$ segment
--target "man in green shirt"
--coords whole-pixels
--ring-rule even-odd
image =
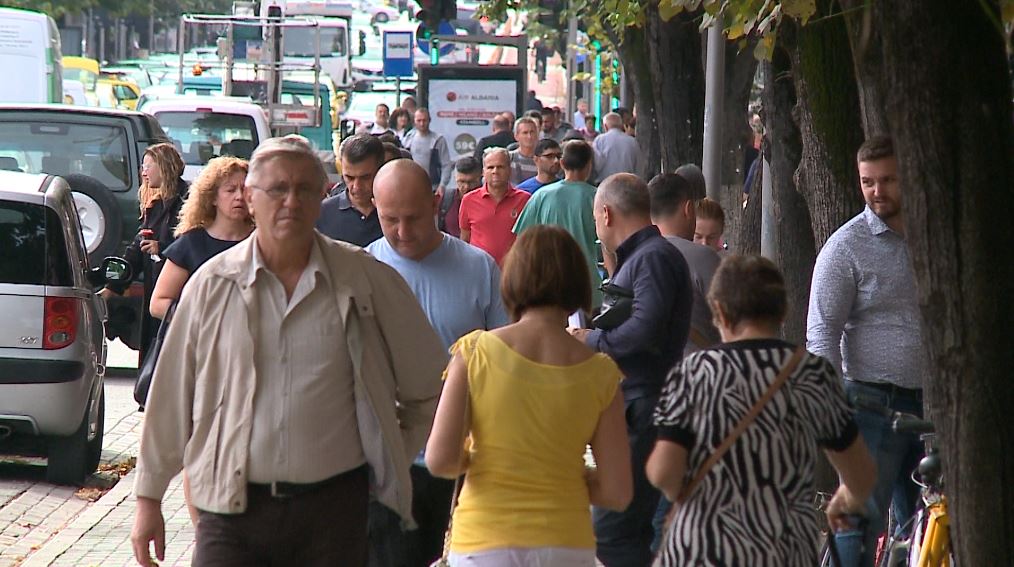
[[[519,235],[527,228],[535,225],[546,224],[560,226],[569,232],[579,244],[586,257],[592,281],[593,307],[601,306],[602,298],[599,289],[602,279],[597,266],[599,250],[593,215],[595,187],[586,182],[592,172],[594,151],[586,141],[575,140],[563,144],[562,163],[564,179],[542,187],[530,199],[521,213],[513,229],[514,235]]]

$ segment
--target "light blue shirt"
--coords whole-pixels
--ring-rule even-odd
[[[476,329],[490,330],[508,324],[509,320],[500,295],[500,271],[492,257],[484,251],[444,233],[443,240],[439,247],[419,262],[399,255],[383,237],[366,246],[366,250],[379,260],[393,267],[407,282],[447,349],[462,336]]]

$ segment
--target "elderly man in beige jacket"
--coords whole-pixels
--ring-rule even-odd
[[[371,487],[376,498],[401,515],[406,526],[412,527],[409,467],[429,432],[440,388],[440,377],[446,357],[440,341],[410,289],[396,271],[353,246],[323,237],[314,230],[327,177],[309,146],[295,137],[265,140],[253,154],[244,192],[257,228],[250,238],[206,263],[187,283],[160,356],[149,395],[136,476],[137,513],[131,538],[138,564],[152,566],[151,542],[158,560],[164,558],[165,542],[161,500],[171,479],[185,466],[190,482],[192,503],[200,511],[193,565],[363,565],[367,554],[367,507]]]

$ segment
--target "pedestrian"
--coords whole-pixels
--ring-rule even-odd
[[[605,131],[597,137],[594,142],[595,151],[601,156],[598,172],[603,179],[616,173],[637,173],[640,162],[640,149],[635,139],[624,132],[622,119],[619,114],[609,113],[604,116],[603,121]]]
[[[459,226],[462,240],[486,251],[501,265],[503,258],[515,240],[515,236],[512,229],[529,198],[529,194],[512,186],[509,180],[510,156],[505,148],[492,148],[487,151],[483,161],[484,185],[462,197],[459,214]]]
[[[587,100],[584,98],[579,98],[576,102],[577,109],[573,115],[573,126],[582,126],[586,124],[587,118],[589,115],[589,108]]]
[[[579,132],[583,135],[586,141],[593,142],[599,134],[596,128],[596,124],[597,116],[589,114],[585,116],[584,123],[583,121],[584,127]]]
[[[376,137],[365,134],[358,134],[347,139],[341,145],[340,154],[343,188],[336,194],[324,200],[320,207],[320,216],[316,221],[316,229],[328,237],[361,246],[365,246],[383,235],[373,202],[373,183],[375,175],[385,160],[384,144]]]
[[[476,145],[473,155],[476,159],[481,160],[484,152],[487,148],[494,147],[506,147],[515,142],[515,138],[511,131],[513,123],[508,115],[505,113],[496,115],[492,121],[493,133],[480,139]]]
[[[877,477],[869,526],[865,537],[854,529],[839,532],[836,538],[844,567],[872,566],[876,537],[885,530],[889,504],[892,508],[900,536],[914,511],[918,489],[909,477],[922,456],[923,446],[917,434],[895,432],[879,410],[885,409],[923,416],[923,380],[929,373],[929,356],[924,345],[916,283],[906,238],[902,212],[904,194],[891,138],[875,135],[861,145],[857,154],[860,187],[866,204],[864,210],[833,233],[819,253],[813,273],[807,319],[807,347],[813,353],[827,358],[841,372],[847,397],[857,407],[856,423],[877,464]]]
[[[414,117],[415,112],[418,108],[416,100],[413,96],[409,95],[402,100],[401,107],[408,111],[409,115]]]
[[[365,248],[374,257],[395,269],[406,280],[447,350],[465,334],[477,329],[490,330],[510,323],[499,294],[500,271],[490,254],[439,231],[432,221],[438,208],[425,171],[409,159],[384,165],[378,174],[375,185],[375,199],[385,236]],[[397,515],[378,503],[371,504],[371,516],[377,516],[376,539],[371,531],[371,546],[376,552],[374,565],[386,567],[404,563],[416,567],[427,567],[440,556],[449,516],[454,481],[431,476],[420,453],[410,469],[413,491],[413,515],[419,529],[402,533]]]
[[[559,143],[550,138],[545,138],[538,141],[534,151],[534,160],[537,170],[537,174],[516,185],[516,187],[530,194],[534,193],[544,186],[559,181],[561,170],[562,149]]]
[[[542,120],[542,129],[539,135],[539,139],[550,138],[558,142],[562,142],[564,138],[571,130],[565,127],[560,124],[558,112],[551,107],[544,107],[541,112]]]
[[[138,191],[138,198],[140,209],[140,227],[131,244],[125,249],[123,257],[131,266],[136,277],[143,280],[143,301],[141,314],[140,359],[144,361],[160,323],[149,312],[154,287],[164,265],[164,251],[175,241],[175,229],[179,221],[179,214],[189,185],[181,178],[185,164],[173,143],[160,143],[148,147],[143,154],[141,170],[142,183]],[[106,285],[99,293],[107,300],[114,294],[122,295],[129,284]]]
[[[390,109],[387,104],[381,103],[375,107],[375,120],[369,132],[372,135],[378,135],[383,133],[392,131],[390,119],[391,117]]]
[[[707,301],[707,293],[716,270],[722,259],[715,250],[702,244],[693,243],[693,235],[696,225],[696,202],[704,197],[703,186],[695,192],[695,186],[677,173],[657,174],[648,184],[651,201],[652,222],[658,227],[662,235],[679,250],[686,260],[690,270],[693,296],[692,317],[690,336],[685,348],[684,355],[712,346],[721,341],[718,330],[714,325],[711,311]]]
[[[451,178],[454,164],[450,157],[448,144],[444,136],[431,130],[430,125],[431,121],[430,112],[424,108],[419,108],[414,115],[414,129],[406,136],[405,147],[411,152],[413,160],[425,169],[429,173],[434,193],[448,199],[452,198],[452,193],[447,191],[451,184]]]
[[[593,211],[597,233],[606,254],[615,256],[616,262],[610,273],[610,295],[629,296],[629,315],[612,319],[604,313],[597,319],[599,327],[593,330],[572,328],[571,332],[592,349],[610,356],[617,362],[625,378],[622,384],[634,482],[634,499],[623,512],[599,509],[593,510],[598,558],[606,567],[647,566],[651,560],[651,546],[654,536],[652,521],[658,505],[659,493],[647,480],[644,467],[657,435],[652,416],[668,372],[682,356],[689,331],[692,298],[689,270],[683,256],[662,237],[657,227],[651,224],[649,192],[645,183],[634,175],[620,173],[605,179],[596,192]],[[617,311],[623,316],[622,302],[617,302]]]
[[[817,564],[819,525],[812,507],[818,444],[844,481],[828,504],[827,517],[837,525],[845,515],[861,513],[875,481],[875,467],[858,430],[835,369],[828,361],[778,338],[788,305],[783,278],[772,261],[758,256],[731,256],[724,259],[713,280],[708,295],[724,344],[689,355],[670,372],[654,418],[660,435],[646,467],[649,480],[677,504],[664,536],[657,564],[663,567],[690,565],[731,565],[809,567]],[[711,468],[706,464],[757,403],[763,403],[754,419]],[[758,402],[783,372],[788,377],[767,402]]]
[[[459,220],[461,201],[465,195],[482,185],[482,162],[471,156],[464,156],[457,161],[455,167],[455,177],[456,191],[454,197],[446,212],[442,212],[442,223],[438,222],[438,227],[445,232],[457,238],[461,235]]]
[[[538,174],[538,170],[534,160],[536,147],[538,140],[538,125],[534,120],[528,117],[523,117],[516,121],[514,127],[514,136],[518,145],[516,149],[510,150],[509,156],[511,168],[510,181],[513,185],[517,185]]]
[[[562,160],[555,161],[562,164],[565,178],[540,188],[527,203],[513,228],[514,234],[519,235],[531,227],[544,224],[563,227],[578,242],[586,261],[586,269],[589,274],[592,293],[592,309],[597,308],[603,303],[600,288],[602,280],[598,267],[599,246],[593,214],[593,204],[596,188],[586,182],[593,167],[593,151],[590,145],[583,141],[571,141],[564,144],[562,151]],[[549,139],[542,139],[539,144],[556,143]]]
[[[320,236],[314,229],[327,178],[309,146],[289,137],[264,140],[252,155],[243,195],[258,227],[251,237],[208,261],[187,283],[163,347],[177,356],[160,357],[151,386],[136,471],[137,512],[131,537],[137,562],[154,566],[149,547],[154,540],[157,559],[165,558],[165,539],[161,500],[170,481],[185,465],[199,516],[193,565],[364,565],[367,555],[367,511],[370,492],[412,527],[409,464],[425,441],[440,388],[441,344],[410,290],[396,272],[357,248]]]
[[[565,329],[569,312],[590,309],[590,287],[580,249],[564,229],[542,225],[526,231],[507,255],[501,286],[504,301],[515,323],[497,330],[472,332],[453,345],[444,388],[427,448],[426,463],[433,475],[453,479],[464,473],[463,489],[453,515],[449,558],[451,566],[560,565],[595,567],[594,540],[589,505],[622,511],[631,499],[631,474],[618,385],[621,374],[614,361],[571,338]],[[585,468],[584,453],[590,444],[597,468]],[[466,435],[471,440],[462,455]]]
[[[725,221],[724,211],[719,203],[709,198],[703,198],[698,201],[696,207],[696,222],[693,240],[696,243],[708,246],[720,253],[725,253],[725,248],[723,236]]]
[[[525,103],[525,111],[541,111],[544,106],[542,102],[538,99],[534,90],[529,90],[526,96]]]
[[[412,125],[412,116],[404,107],[400,107],[391,112],[390,121],[391,129],[398,138],[400,143],[404,145],[405,137],[411,129]]]
[[[249,236],[253,229],[253,222],[243,198],[243,186],[247,171],[247,160],[233,157],[220,157],[211,159],[192,184],[179,216],[179,222],[174,232],[176,239],[164,252],[165,264],[154,287],[149,312],[155,318],[164,319],[171,306],[178,300],[184,287],[192,274],[209,259],[233,246]],[[184,471],[183,479],[184,497],[192,524],[196,526],[198,519],[197,509],[191,504],[189,480]]]

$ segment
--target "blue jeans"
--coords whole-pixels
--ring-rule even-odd
[[[613,512],[598,508],[593,509],[594,530],[597,544],[596,556],[607,567],[647,567],[652,561],[651,545],[655,534],[652,523],[660,495],[647,479],[645,471],[646,462],[657,438],[657,431],[653,423],[653,414],[658,398],[651,396],[625,401],[625,414],[631,451],[634,495],[630,504],[624,512]]]
[[[877,481],[872,498],[874,508],[878,512],[871,514],[867,530],[844,531],[836,533],[836,542],[843,567],[869,567],[873,565],[877,539],[886,527],[886,512],[891,504],[900,530],[913,514],[919,490],[909,477],[923,455],[923,445],[917,434],[898,434],[893,432],[891,419],[862,408],[862,401],[922,417],[923,412],[921,391],[896,388],[879,388],[861,382],[846,380],[844,386],[849,401],[856,409],[856,421],[860,432],[878,468]]]

